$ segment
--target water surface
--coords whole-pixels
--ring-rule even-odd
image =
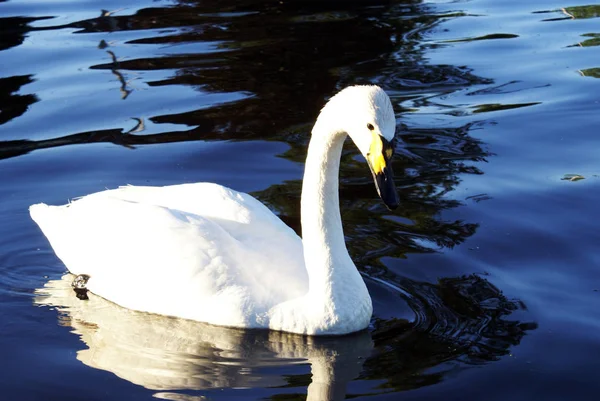
[[[167,1],[120,2],[0,1],[0,289],[1,351],[0,388],[6,399],[118,400],[345,399],[565,400],[596,400],[600,345],[600,276],[596,208],[600,199],[597,128],[600,124],[599,5],[578,0],[528,2],[479,0],[459,2]],[[74,197],[124,184],[161,185],[210,180],[255,195],[297,231],[303,163],[312,123],[326,99],[348,84],[379,84],[390,94],[397,116],[397,155],[393,163],[402,206],[391,214],[377,198],[367,166],[350,142],[342,158],[340,195],[347,245],[372,294],[375,311],[368,331],[341,338],[309,338],[269,332],[233,330],[125,310],[94,296],[81,302],[69,288],[70,276],[26,211],[31,203],[61,204]]]

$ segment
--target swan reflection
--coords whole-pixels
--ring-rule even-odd
[[[152,390],[161,391],[156,396],[169,399],[178,399],[186,395],[163,393],[175,390],[197,390],[217,388],[276,387],[288,385],[285,376],[269,373],[269,367],[309,364],[313,379],[308,387],[307,400],[340,400],[345,398],[347,382],[357,377],[362,369],[363,361],[372,353],[373,343],[368,332],[342,337],[316,338],[271,331],[229,329],[186,320],[132,311],[118,306],[90,293],[87,301],[78,300],[71,287],[72,275],[66,274],[59,280],[52,280],[36,291],[35,304],[55,306],[60,313],[59,324],[73,328],[88,348],[77,352],[77,359],[89,366],[111,372],[123,379]]]

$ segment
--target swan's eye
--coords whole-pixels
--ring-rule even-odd
[[[373,131],[375,128],[373,124],[369,123],[368,122],[367,127],[370,131]]]

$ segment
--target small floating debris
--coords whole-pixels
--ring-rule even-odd
[[[585,177],[581,175],[577,174],[565,174],[561,180],[574,182],[577,181],[585,179]]]
[[[493,199],[492,197],[485,193],[481,193],[483,194],[472,195],[465,198],[465,200],[471,200],[477,203],[483,201]]]

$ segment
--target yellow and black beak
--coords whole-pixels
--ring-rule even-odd
[[[391,143],[376,133],[372,133],[372,139],[369,152],[367,155],[367,161],[372,172],[376,188],[379,195],[389,210],[395,210],[399,205],[399,201],[394,182],[393,172],[391,164],[391,160],[394,149]]]

